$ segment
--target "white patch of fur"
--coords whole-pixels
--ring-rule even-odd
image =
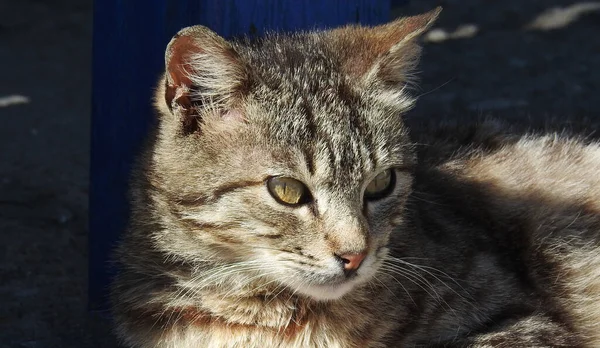
[[[375,267],[374,256],[370,255],[365,258],[356,275],[353,279],[345,281],[341,283],[332,285],[326,284],[307,283],[306,281],[299,283],[292,282],[290,285],[296,291],[301,294],[312,297],[314,299],[320,301],[325,301],[338,300],[347,294],[357,286],[371,280],[376,271]],[[327,271],[334,276],[337,274],[341,273],[341,268],[337,261],[331,258],[327,264]]]
[[[565,305],[575,323],[575,328],[582,333],[585,340],[589,347],[600,347],[600,247],[596,247],[585,250],[574,251],[562,261],[564,271],[561,275],[561,281],[568,290],[560,295],[566,297]]]

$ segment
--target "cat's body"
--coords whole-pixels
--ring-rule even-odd
[[[113,287],[114,311],[121,338],[132,347],[503,347],[536,346],[592,347],[600,345],[600,176],[600,145],[556,136],[516,138],[498,131],[497,124],[483,123],[464,146],[444,142],[416,149],[399,115],[414,103],[404,90],[419,53],[414,40],[437,16],[437,11],[373,29],[351,28],[292,36],[274,36],[256,43],[240,42],[229,44],[203,27],[183,30],[167,49],[167,72],[158,89],[156,104],[162,119],[134,173],[132,222],[117,253],[122,270]],[[279,176],[301,182],[307,191],[302,201],[284,204],[270,186]]]

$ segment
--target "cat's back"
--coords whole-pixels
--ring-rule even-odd
[[[487,193],[490,199],[504,205],[523,204],[530,209],[551,211],[555,213],[571,211],[567,208],[583,208],[592,215],[600,213],[600,142],[597,138],[583,137],[572,131],[561,130],[560,126],[535,131],[524,129],[492,119],[465,124],[435,127],[426,130],[427,134],[417,133],[415,141],[420,145],[419,156],[420,167],[434,170],[455,180],[481,186],[482,193]]]
[[[474,220],[482,221],[487,219],[495,238],[519,242],[517,254],[528,279],[542,298],[564,316],[562,320],[579,333],[590,346],[600,346],[600,145],[597,141],[555,132],[543,134],[525,133],[517,135],[500,128],[498,123],[488,122],[464,131],[458,138],[434,141],[431,148],[423,151],[422,162],[444,180],[443,185],[454,187],[444,193],[462,195],[465,206],[461,211],[478,215]],[[427,154],[435,155],[429,160]]]

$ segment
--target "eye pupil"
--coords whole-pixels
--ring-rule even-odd
[[[375,200],[380,199],[390,194],[393,190],[395,183],[395,174],[393,170],[387,169],[376,176],[368,185],[365,190],[365,200]]]
[[[287,177],[272,177],[267,180],[267,187],[272,197],[279,203],[286,205],[297,206],[308,202],[312,199],[309,191],[303,183],[295,179]]]

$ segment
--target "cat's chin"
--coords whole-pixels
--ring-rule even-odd
[[[329,281],[319,282],[292,282],[287,284],[296,293],[318,301],[332,301],[340,299],[369,280],[375,272],[379,264],[378,257],[368,256],[364,261],[357,275],[346,280],[342,274],[335,274],[335,270],[339,272],[339,264],[332,264],[332,269],[330,273],[321,277],[326,279],[329,278]],[[303,279],[303,274],[298,276]]]
[[[315,284],[309,285],[305,285],[301,286],[296,289],[298,293],[316,300],[321,301],[329,301],[336,300],[341,298],[352,290],[357,286],[357,283],[353,281],[349,281],[338,284],[332,285],[319,285]]]

